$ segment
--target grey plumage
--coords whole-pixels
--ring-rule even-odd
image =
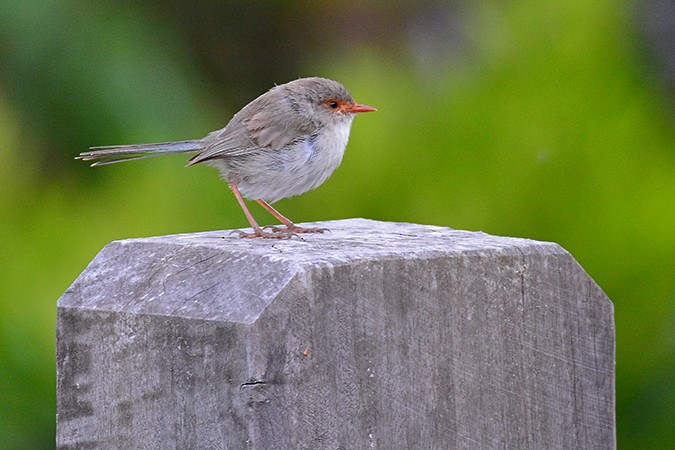
[[[282,216],[267,204],[288,197],[301,194],[322,184],[340,164],[347,142],[352,121],[356,113],[372,111],[376,109],[355,103],[348,91],[339,82],[316,77],[296,80],[273,88],[248,104],[237,113],[223,129],[212,132],[202,139],[157,143],[96,147],[80,154],[77,158],[93,162],[92,166],[96,166],[169,154],[195,153],[188,161],[187,166],[204,162],[219,169],[223,178],[229,183],[255,231],[254,235],[262,237],[281,237],[282,232],[277,230],[270,234],[260,230],[240,197],[257,200],[294,232],[305,232]]]
[[[201,150],[204,146],[203,139],[167,142],[143,144],[139,144],[91,147],[90,151],[81,153],[76,159],[80,159],[86,161],[94,161],[91,166],[98,166],[120,162],[135,160],[170,154],[190,153]]]

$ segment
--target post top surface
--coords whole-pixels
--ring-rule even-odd
[[[432,257],[446,254],[480,252],[495,250],[518,250],[525,252],[534,247],[561,250],[557,244],[520,238],[495,236],[480,232],[465,231],[439,226],[397,222],[385,222],[359,218],[318,222],[306,225],[328,228],[324,234],[306,234],[288,239],[243,239],[238,237],[235,230],[223,230],[128,239],[117,241],[126,244],[141,243],[154,244],[187,245],[255,255],[302,264],[343,263],[355,260],[388,257]]]
[[[313,223],[312,225],[329,228],[330,232],[300,236],[282,240],[258,239],[242,239],[228,230],[128,239],[112,242],[100,252],[59,300],[59,308],[81,308],[103,311],[123,311],[127,313],[175,316],[246,323],[253,323],[297,274],[314,268],[343,266],[353,263],[403,259],[426,259],[468,256],[517,256],[532,254],[560,254],[566,252],[556,244],[525,239],[492,236],[484,233],[455,230],[445,227],[355,219]]]

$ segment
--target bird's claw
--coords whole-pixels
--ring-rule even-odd
[[[330,230],[326,228],[306,228],[295,225],[290,227],[286,226],[276,226],[268,225],[261,228],[255,229],[251,232],[246,232],[239,230],[234,230],[229,233],[231,235],[236,233],[239,238],[252,238],[275,239],[289,239],[303,233],[323,233]]]
[[[255,230],[251,233],[246,232],[239,230],[234,230],[229,234],[237,233],[239,238],[252,238],[275,239],[290,239],[297,234],[286,230],[269,232],[266,232],[261,229],[258,230]]]
[[[270,229],[274,233],[290,233],[294,234],[311,233],[323,233],[330,230],[326,228],[306,228],[295,225],[291,226],[282,226],[284,227],[268,225],[263,227],[263,229]]]

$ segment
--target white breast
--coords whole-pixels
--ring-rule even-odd
[[[281,199],[302,194],[319,186],[326,181],[336,168],[340,165],[349,137],[352,117],[346,115],[345,120],[323,128],[319,134],[307,137],[279,150],[270,150],[246,157],[246,163],[237,166],[237,185],[243,196],[250,199],[263,199],[271,203]],[[223,172],[224,176],[229,179],[230,174]]]

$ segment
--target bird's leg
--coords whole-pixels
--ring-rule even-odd
[[[258,237],[263,238],[278,238],[276,239],[290,238],[292,234],[290,233],[286,235],[279,233],[271,233],[263,231],[254,218],[247,207],[244,200],[237,187],[234,183],[230,183],[229,185],[252,228],[253,228],[253,233],[246,233],[239,230],[239,238],[254,238]]]
[[[277,227],[270,227],[274,233],[284,233],[288,232],[295,233],[322,233],[328,230],[325,228],[307,228],[301,227],[296,225],[280,213],[264,200],[258,199],[256,201],[281,222],[285,225],[286,229],[284,229]]]

